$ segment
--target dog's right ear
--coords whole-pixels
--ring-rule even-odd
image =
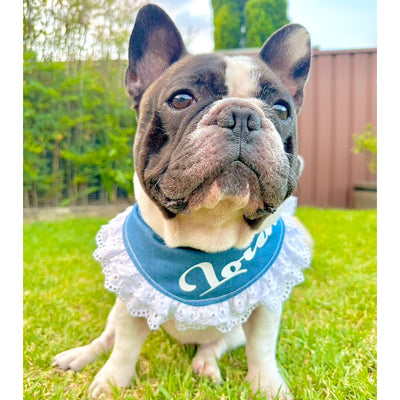
[[[187,52],[181,36],[175,25],[168,15],[159,7],[155,5],[149,4],[140,9],[130,38],[129,47],[129,66],[125,75],[125,84],[126,90],[133,100],[136,109],[144,92],[150,84],[154,81],[172,64],[187,54]]]
[[[306,29],[301,24],[289,24],[276,31],[266,42],[262,48],[259,55],[280,79],[292,96],[296,106],[297,113],[299,113],[302,105],[304,93],[304,87],[308,77],[312,55],[310,37]]]

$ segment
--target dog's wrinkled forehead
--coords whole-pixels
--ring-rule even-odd
[[[295,108],[290,95],[273,72],[265,64],[254,58],[243,56],[223,56],[216,54],[208,54],[204,55],[189,55],[175,63],[158,78],[145,92],[139,106],[139,114],[154,112],[157,108],[163,115],[163,103],[167,104],[177,93],[187,93],[194,97],[196,103],[181,112],[175,113],[179,120],[191,114],[200,114],[204,112],[215,102],[222,99],[237,98],[260,98],[268,104],[272,104],[275,99],[279,97]],[[164,111],[168,114],[172,109],[165,107]]]
[[[282,98],[291,103],[291,96],[272,70],[267,65],[256,58],[245,56],[223,56],[215,54],[207,55],[188,56],[171,66],[161,77],[160,82],[156,81],[154,87],[150,88],[150,92],[174,94],[174,91],[181,91],[186,89],[189,91],[198,91],[199,96],[204,95],[233,98],[256,98],[262,95],[272,96],[274,94]]]

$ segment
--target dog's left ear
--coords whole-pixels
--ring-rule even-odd
[[[304,93],[303,89],[306,82],[310,68],[311,58],[311,46],[309,33],[301,24],[289,24],[275,32],[266,42],[262,48],[259,55],[264,62],[271,68],[285,86],[295,101],[297,113],[300,111],[303,100]]]
[[[175,25],[168,15],[159,7],[151,4],[150,4],[141,8],[137,16],[133,30],[130,38],[129,47],[129,66],[125,75],[125,85],[127,93],[134,99],[134,106],[137,107],[144,92],[150,84],[154,81],[172,64],[187,54],[187,52],[181,36]]]

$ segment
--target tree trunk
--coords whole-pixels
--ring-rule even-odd
[[[36,185],[35,185],[32,191],[32,199],[33,207],[37,208],[39,205],[38,199],[38,195]]]
[[[59,142],[55,139],[54,145],[53,158],[53,162],[52,166],[54,179],[54,189],[52,203],[55,206],[59,205],[59,204],[61,197],[61,188],[59,172],[60,168],[60,157]]]
[[[30,208],[29,193],[28,189],[23,191],[23,196],[24,208]]]

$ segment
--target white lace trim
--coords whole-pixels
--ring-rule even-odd
[[[125,249],[122,233],[124,220],[133,208],[129,206],[125,211],[119,214],[106,225],[102,226],[96,237],[98,247],[94,253],[94,258],[101,263],[105,277],[105,288],[118,295],[127,305],[128,310],[133,316],[146,318],[150,329],[155,330],[168,320],[174,319],[177,329],[181,330],[190,329],[202,329],[212,326],[223,332],[230,331],[233,327],[246,321],[255,307],[262,304],[272,311],[288,298],[294,286],[304,281],[302,270],[310,265],[311,259],[311,253],[303,233],[299,228],[292,216],[296,206],[296,198],[290,197],[284,204],[281,216],[285,224],[285,239],[281,250],[276,260],[267,272],[256,282],[236,296],[220,303],[198,307],[185,304],[168,297],[151,286],[135,267]]]

